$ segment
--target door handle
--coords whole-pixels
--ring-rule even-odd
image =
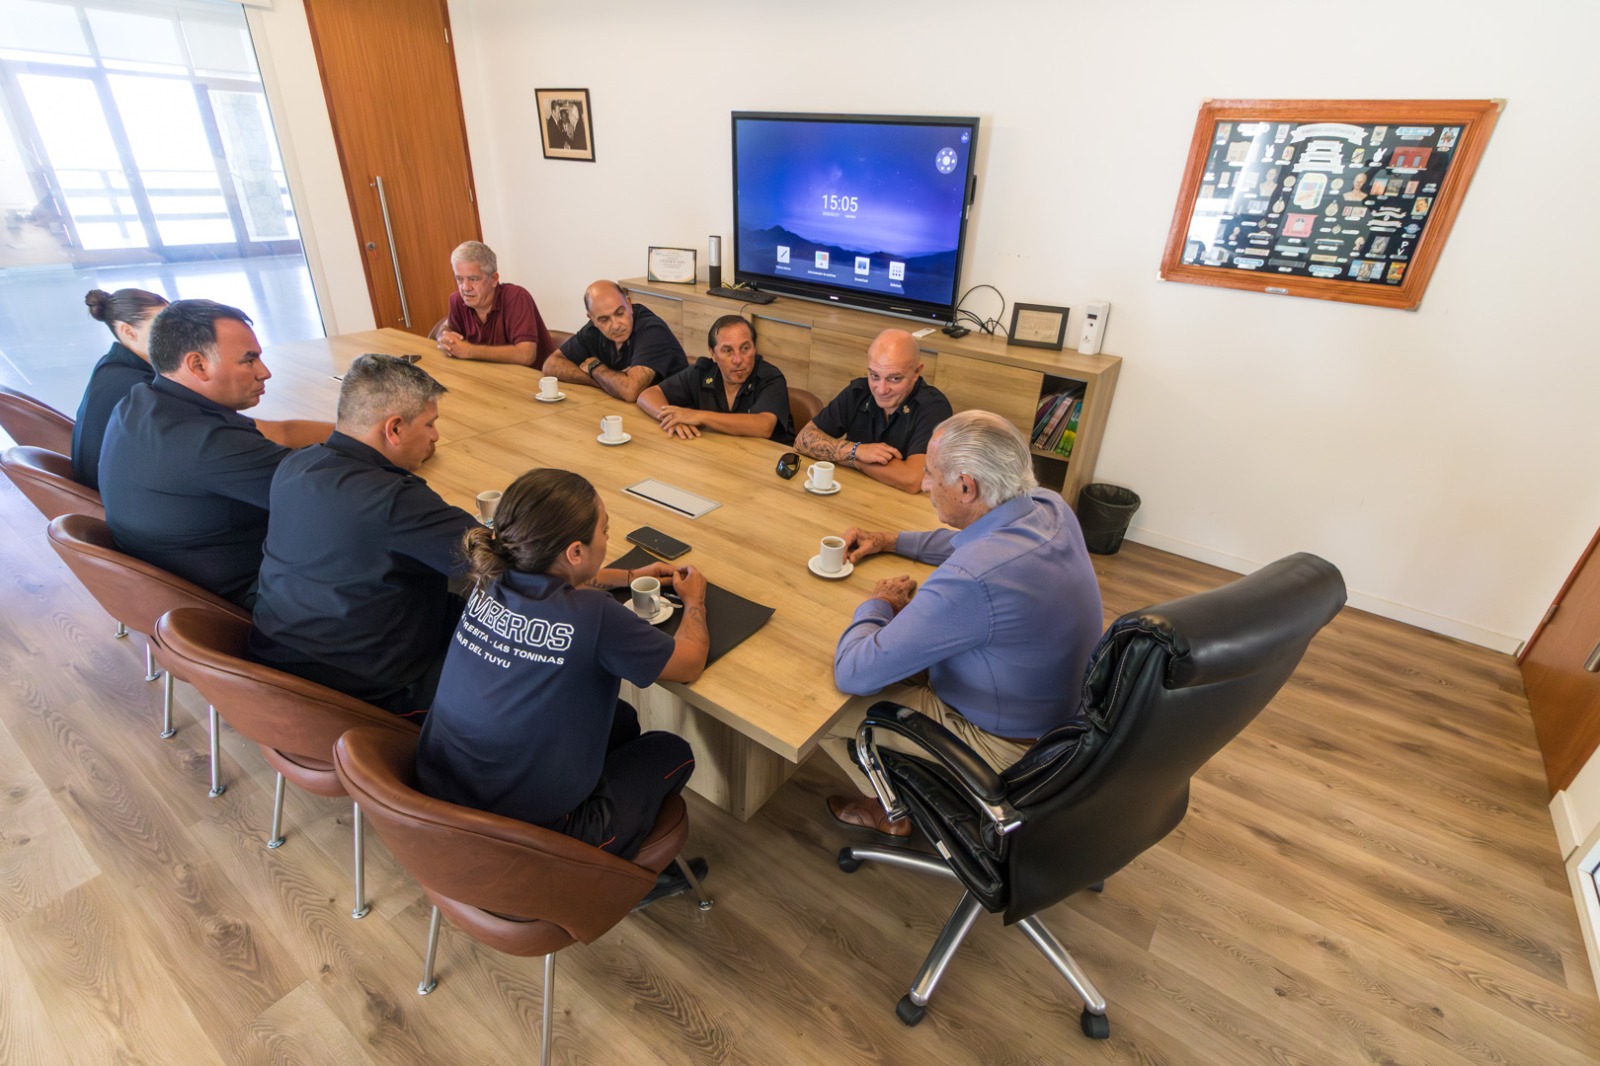
[[[1583,667],[1585,671],[1595,673],[1600,673],[1600,643],[1597,644],[1584,662]]]
[[[372,185],[378,191],[382,216],[386,230],[402,313],[403,322],[406,328],[410,328],[411,324],[407,299],[386,196],[383,180],[381,176],[376,176]]]

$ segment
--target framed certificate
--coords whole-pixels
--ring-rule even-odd
[[[696,280],[697,254],[696,249],[654,246],[648,248],[647,280],[656,283],[694,284]]]
[[[1422,100],[1354,101],[1217,100],[1202,104],[1159,273],[1164,280],[1416,310],[1502,107],[1501,100]]]
[[[1070,308],[1018,303],[1013,305],[1013,314],[1008,332],[1009,344],[1060,351],[1063,347],[1065,331]]]

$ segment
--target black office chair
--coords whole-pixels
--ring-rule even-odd
[[[857,735],[857,757],[892,817],[908,816],[948,858],[891,847],[846,847],[838,853],[839,867],[851,873],[869,859],[960,880],[966,889],[896,1013],[907,1026],[920,1022],[936,983],[982,909],[1003,914],[1006,925],[1017,924],[1072,986],[1085,1005],[1080,1022],[1086,1036],[1107,1038],[1106,1002],[1067,950],[1039,923],[1038,913],[1084,888],[1095,888],[1177,827],[1187,811],[1191,776],[1265,708],[1297,667],[1310,641],[1345,604],[1345,587],[1337,568],[1315,556],[1299,553],[1225,586],[1125,615],[1106,631],[1090,659],[1082,696],[1083,719],[1046,733],[1015,765],[998,774],[939,723],[885,700],[873,706]],[[875,733],[897,733],[927,753],[925,758],[878,747]]]

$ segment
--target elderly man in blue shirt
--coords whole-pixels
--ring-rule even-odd
[[[1074,718],[1088,657],[1104,626],[1098,585],[1077,520],[1059,493],[1037,488],[1026,441],[1009,422],[990,412],[970,411],[954,415],[939,426],[929,443],[923,482],[939,520],[954,529],[897,533],[848,529],[845,537],[851,562],[879,552],[894,552],[937,567],[920,586],[908,575],[881,579],[841,636],[835,656],[836,683],[843,691],[867,698],[854,700],[821,743],[865,796],[829,798],[829,809],[840,822],[896,837],[909,836],[910,821],[891,822],[847,748],[868,708],[882,698],[917,709],[951,730],[998,771],[1016,761],[1044,733]],[[879,741],[893,747],[893,736]]]

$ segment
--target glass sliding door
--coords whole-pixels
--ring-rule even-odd
[[[239,305],[255,319],[263,342],[323,334],[275,132],[243,10],[218,0],[0,0],[0,209],[5,215],[6,239],[0,243],[0,380],[71,410],[94,362],[110,343],[109,333],[85,314],[82,299],[88,288],[144,287],[170,298],[208,297]]]

